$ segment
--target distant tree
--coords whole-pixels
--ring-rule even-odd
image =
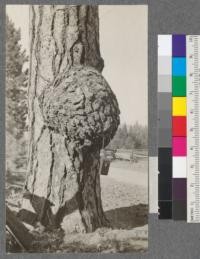
[[[145,126],[141,126],[137,121],[134,125],[129,128],[129,134],[132,139],[134,143],[134,148],[146,148],[147,146],[147,127]]]
[[[148,136],[147,131],[147,127],[145,126],[140,125],[137,121],[134,125],[131,125],[129,126],[125,124],[123,124],[119,127],[117,132],[114,138],[109,145],[109,148],[116,149],[120,149],[147,148],[147,140]]]
[[[115,136],[111,142],[110,143],[108,147],[114,149],[119,149],[123,144],[123,139],[121,138],[122,134],[122,131],[120,127],[119,127],[117,132]]]
[[[123,126],[119,127],[114,138],[113,139],[110,143],[108,147],[113,149],[117,149],[122,148],[124,147],[124,143],[127,136],[127,135],[124,130],[125,129],[121,127]]]
[[[126,149],[133,149],[134,147],[134,140],[133,139],[129,134],[125,140],[124,147]]]
[[[21,33],[19,29],[18,30],[14,27],[14,23],[10,20],[8,16],[6,16],[6,76],[10,78],[10,77],[14,78],[19,76],[20,74],[21,76],[23,66],[25,61],[27,61],[27,57],[25,51],[22,51],[22,49],[20,43],[21,37]]]
[[[122,134],[125,139],[128,135],[128,131],[126,123],[125,122],[122,126]]]
[[[28,59],[25,53],[22,49],[20,43],[21,35],[20,31],[15,28],[13,23],[7,15],[6,20],[6,130],[12,135],[16,138],[21,138],[24,132],[27,112],[27,71],[23,72],[23,65]]]

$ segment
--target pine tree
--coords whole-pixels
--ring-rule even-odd
[[[21,35],[20,30],[18,30],[14,27],[14,23],[10,20],[8,16],[6,18],[6,129],[13,137],[17,139],[22,137],[25,129],[25,125],[27,113],[27,71],[23,72],[23,67],[24,63],[28,60],[25,51],[22,50],[20,43]]]
[[[19,28],[18,30],[14,27],[14,23],[10,20],[8,16],[6,16],[6,76],[9,78],[15,78],[21,75],[23,66],[25,61],[27,61],[27,57],[25,51],[22,51],[22,49],[20,43],[21,38],[21,34]]]
[[[67,5],[58,6],[54,5],[31,5],[30,10],[30,62],[28,108],[29,137],[29,151],[26,181],[21,213],[22,220],[28,220],[27,214],[30,210],[35,212],[37,220],[45,227],[62,227],[67,232],[90,232],[100,227],[109,225],[102,206],[99,167],[100,169],[100,149],[108,144],[113,137],[119,124],[119,110],[116,98],[108,84],[101,74],[104,64],[100,54],[99,37],[99,27],[98,6],[88,5],[73,6]]]

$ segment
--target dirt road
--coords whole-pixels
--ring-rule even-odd
[[[137,185],[146,188],[148,188],[148,174],[147,169],[148,171],[147,164],[146,165],[146,169],[143,161],[138,163],[143,163],[143,165],[136,165],[132,164],[129,162],[120,162],[116,161],[118,162],[112,162],[110,168],[109,172],[108,177],[115,179],[115,180],[123,183],[127,183],[133,185]]]

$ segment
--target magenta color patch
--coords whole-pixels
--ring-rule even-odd
[[[173,150],[172,153],[173,151],[173,156],[186,156],[187,152],[187,145],[186,140],[188,139],[185,137],[173,137],[172,150]]]

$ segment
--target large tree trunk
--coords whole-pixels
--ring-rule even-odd
[[[65,230],[70,232],[79,231],[91,232],[97,228],[108,224],[102,208],[100,183],[99,166],[100,149],[105,140],[98,141],[93,145],[80,152],[73,145],[73,139],[70,139],[70,134],[65,131],[62,126],[58,125],[57,118],[60,118],[57,111],[51,122],[48,121],[54,99],[59,99],[61,94],[57,93],[48,95],[48,89],[54,89],[51,87],[57,83],[72,67],[82,65],[81,71],[85,72],[84,67],[91,67],[100,72],[103,70],[103,61],[100,55],[99,44],[99,29],[98,6],[90,6],[43,5],[39,6],[35,5],[30,7],[30,65],[29,98],[29,124],[30,138],[28,160],[28,168],[22,207],[20,214],[23,220],[28,222],[31,218],[33,226],[38,220],[45,226],[55,226],[59,227],[61,223]],[[112,138],[118,125],[118,118],[115,119],[115,125],[109,137]],[[110,140],[106,139],[107,145]],[[86,71],[90,74],[90,69]],[[57,123],[55,127],[51,125]],[[58,109],[62,108],[60,105]]]

